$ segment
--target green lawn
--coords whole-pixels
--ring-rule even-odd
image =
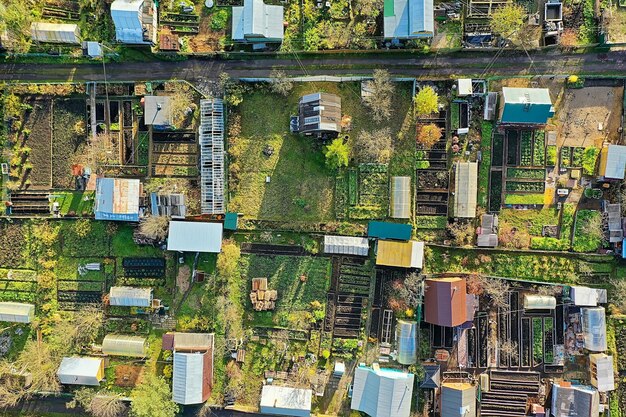
[[[247,289],[250,289],[252,278],[263,277],[268,277],[268,288],[278,290],[278,299],[275,312],[252,312],[254,325],[270,325],[274,324],[285,325],[295,317],[288,317],[292,314],[297,315],[310,310],[310,303],[317,300],[323,305],[326,300],[326,293],[329,287],[331,272],[331,264],[329,258],[294,256],[242,255],[241,262],[242,273],[246,278]],[[301,275],[307,275],[306,283],[300,280]],[[246,302],[251,311],[250,301]]]
[[[545,209],[535,210],[526,210],[504,209],[501,210],[499,216],[499,222],[500,226],[505,225],[509,225],[518,229],[527,231],[532,236],[541,236],[543,227],[545,225],[558,225],[558,209],[546,208]]]
[[[73,212],[80,216],[83,213],[93,214],[95,192],[91,191],[81,192],[60,192],[54,194],[60,197],[54,200],[60,203],[60,215],[65,215],[69,212]]]
[[[296,85],[287,98],[273,94],[261,87],[255,87],[254,91],[245,95],[243,103],[239,105],[235,116],[231,116],[231,124],[236,117],[241,116],[241,133],[228,139],[230,162],[230,194],[229,210],[243,213],[250,219],[322,221],[334,219],[333,196],[335,173],[326,168],[321,143],[315,139],[289,134],[289,116],[297,114],[298,100],[302,95],[318,91],[338,94],[342,99],[342,114],[352,117],[352,129],[349,133],[349,144],[363,130],[372,130],[390,126],[398,149],[407,154],[392,157],[392,166],[397,166],[396,172],[411,175],[414,146],[413,133],[408,133],[399,140],[397,134],[403,126],[410,131],[409,124],[404,123],[412,100],[408,82],[398,86],[392,116],[384,123],[375,123],[360,100],[360,83],[301,83]],[[267,158],[262,150],[268,145],[274,149],[273,155]],[[268,175],[271,179],[270,183],[265,183]]]

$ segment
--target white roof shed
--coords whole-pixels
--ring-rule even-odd
[[[186,405],[203,403],[203,373],[204,353],[188,353],[174,352],[173,361],[172,394],[172,398],[175,403]]]
[[[232,39],[236,41],[281,41],[284,37],[283,15],[284,13],[283,6],[265,4],[262,0],[244,0],[244,5],[240,6],[232,7]]]
[[[62,384],[81,385],[98,386],[104,375],[104,363],[101,358],[85,357],[64,357],[57,372],[57,377]]]
[[[198,252],[219,253],[221,250],[221,245],[223,230],[223,225],[220,223],[194,222],[180,221],[170,221],[167,250],[185,252]]]
[[[35,306],[31,304],[20,303],[12,302],[0,302],[0,322],[29,323],[33,320],[35,311]]]
[[[32,39],[36,41],[50,43],[81,44],[80,35],[80,28],[75,24],[66,24],[43,22],[33,22],[30,27]]]
[[[390,217],[394,218],[405,219],[410,218],[411,200],[411,178],[407,176],[395,176],[391,178],[390,203]]]
[[[409,417],[411,409],[412,394],[415,375],[393,369],[380,369],[376,363],[372,368],[361,366],[357,367],[354,374],[353,393],[351,403],[351,409],[364,412],[373,417]]]
[[[164,126],[168,126],[172,124],[171,99],[169,96],[144,96],[144,123],[147,125]]]
[[[589,306],[594,307],[598,305],[600,298],[600,292],[596,289],[586,287],[576,286],[572,286],[570,289],[570,296],[573,302],[577,306]]]
[[[260,407],[261,413],[277,415],[300,417],[310,417],[312,398],[312,389],[300,389],[282,386],[266,385],[262,388]]]
[[[144,307],[150,307],[152,304],[153,295],[152,294],[152,288],[144,288],[119,286],[120,287],[111,287],[109,297],[110,305],[115,306]]]
[[[457,94],[459,97],[463,97],[471,95],[473,92],[472,84],[472,80],[467,78],[457,79]]]
[[[597,388],[599,392],[605,392],[615,390],[615,380],[614,382],[615,374],[613,364],[613,357],[602,353],[590,354],[591,376],[591,382],[593,386]]]
[[[367,238],[346,236],[325,235],[324,238],[324,253],[329,254],[339,254],[363,256],[367,256],[369,251],[369,243]]]

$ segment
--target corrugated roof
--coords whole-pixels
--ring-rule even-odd
[[[391,178],[390,207],[390,217],[395,218],[406,219],[410,218],[411,200],[411,178],[407,176],[395,176]]]
[[[221,250],[223,227],[222,223],[195,222],[178,221],[171,221],[169,227],[167,250],[185,252],[196,252],[219,253]]]
[[[212,354],[210,353],[183,353],[175,351],[173,357],[172,396],[174,402],[185,405],[199,404],[205,401],[209,396],[205,397],[206,390],[203,388],[206,382],[204,377],[205,369],[205,356]]]
[[[137,357],[141,358],[146,356],[147,350],[147,342],[146,338],[138,336],[115,334],[109,334],[105,336],[102,345],[102,352],[107,355],[116,356]]]
[[[613,362],[613,357],[602,353],[590,354],[591,371],[591,376],[592,384],[601,392],[605,392],[615,390],[615,376]]]
[[[269,41],[275,40],[280,41],[284,38],[283,15],[283,6],[267,5],[261,0],[244,0],[244,6],[232,7],[232,39],[238,41],[267,39]]]
[[[265,413],[287,415],[293,415],[287,412],[291,410],[300,410],[310,412],[311,408],[313,391],[310,389],[301,389],[283,386],[269,385],[263,385],[260,404],[261,412]],[[296,415],[303,415],[299,413]]]
[[[111,5],[111,16],[114,23],[117,41],[125,43],[137,44],[144,43],[143,35],[142,12],[143,0],[115,0]]]
[[[146,125],[167,126],[172,124],[171,99],[169,96],[144,96],[144,122]]]
[[[456,167],[455,180],[454,212],[456,217],[467,218],[473,218],[476,216],[477,194],[478,162],[459,162]]]
[[[96,178],[96,191],[94,212],[96,220],[135,221],[139,221],[139,206],[140,180],[136,179],[110,178]]]
[[[109,301],[112,306],[119,306],[150,307],[152,302],[152,288],[147,288],[117,286],[119,287],[111,287],[109,295]]]
[[[413,241],[399,242],[395,241],[379,240],[377,245],[376,264],[379,265],[408,268],[423,268],[423,261],[424,243],[422,242]]]
[[[21,303],[11,302],[0,302],[0,322],[10,322],[29,323],[34,318],[35,306],[32,304]]]
[[[551,408],[553,417],[597,417],[599,414],[599,396],[597,391],[591,387],[576,385],[568,386],[561,386],[555,383],[552,388],[552,397]]]
[[[299,124],[298,131],[302,133],[321,132],[325,131],[330,132],[341,132],[341,98],[333,94],[319,92],[305,95],[299,100]]]
[[[351,404],[351,409],[362,411],[373,417],[406,417],[410,416],[414,378],[413,374],[391,369],[378,369],[375,363],[375,369],[362,366],[357,367],[355,371]]]
[[[59,43],[78,44],[80,43],[80,28],[75,24],[52,23],[48,22],[33,22],[30,29],[33,40],[41,42]]]
[[[367,230],[369,238],[404,240],[410,240],[412,231],[412,226],[407,224],[394,223],[390,222],[370,221]]]
[[[427,279],[425,282],[425,313],[424,320],[429,323],[442,326],[453,327],[463,324],[467,319],[467,303],[466,282],[464,278],[441,278],[439,279]]]
[[[553,105],[550,96],[549,89],[545,88],[525,88],[503,87],[502,92],[505,103],[515,103],[524,104],[528,103],[535,104],[546,104]]]
[[[501,119],[501,123],[518,124],[546,124],[548,119],[554,115],[554,111],[548,89],[532,88],[516,88],[504,87],[502,91],[503,97],[503,101]]]
[[[174,332],[174,338],[173,349],[177,351],[205,351],[213,348],[214,336],[212,333],[192,333]]]
[[[338,236],[326,235],[324,238],[324,253],[331,254],[341,254],[363,256],[367,256],[369,251],[369,243],[367,238],[346,236]]]
[[[441,387],[441,417],[476,417],[476,386],[466,383],[452,383],[444,382]]]
[[[384,2],[384,37],[388,39],[402,39],[432,37],[434,32],[434,11],[433,0],[390,0]]]

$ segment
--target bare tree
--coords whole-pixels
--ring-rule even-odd
[[[391,132],[389,128],[382,129],[370,132],[366,131],[362,131],[357,137],[353,147],[356,159],[361,163],[387,163],[390,158],[392,147]]]
[[[151,239],[156,240],[162,240],[166,238],[168,233],[169,223],[169,217],[165,216],[159,216],[151,215],[142,220],[139,226],[139,230],[141,234]]]
[[[509,305],[509,295],[510,287],[509,283],[501,279],[481,277],[480,280],[480,284],[484,294],[490,298],[493,306],[497,308],[508,309]]]
[[[381,121],[391,116],[392,100],[395,90],[390,74],[386,69],[376,69],[373,74],[373,79],[365,82],[365,86],[369,93],[363,100],[365,105],[370,108],[374,121]]]
[[[271,91],[275,93],[283,96],[287,96],[293,88],[293,84],[291,80],[287,76],[284,71],[275,68],[270,72],[270,77],[272,80],[270,83],[270,87]]]
[[[512,362],[517,362],[519,359],[519,350],[518,343],[510,340],[507,340],[499,344],[500,351],[500,355],[504,355],[505,357],[509,357]]]
[[[26,398],[29,394],[18,371],[14,367],[9,361],[4,361],[0,363],[0,408],[16,406],[22,399]]]
[[[73,322],[74,328],[74,332],[73,337],[75,346],[86,346],[94,342],[103,328],[104,322],[104,315],[101,309],[100,309],[95,306],[88,306],[83,308],[75,313]]]
[[[89,412],[95,417],[116,417],[124,414],[127,407],[126,406],[121,399],[121,395],[104,391],[95,395],[92,399],[87,410]]]
[[[84,151],[76,158],[75,162],[89,167],[96,173],[100,172],[105,166],[113,164],[119,163],[119,156],[117,153],[116,139],[114,135],[110,133],[100,133],[87,142]]]
[[[46,391],[51,392],[59,391],[60,387],[56,374],[60,361],[60,356],[53,355],[48,345],[44,343],[38,343],[37,341],[29,340],[15,363],[17,369],[23,370],[30,373],[32,377],[32,382],[29,388],[30,392]]]
[[[194,99],[194,92],[191,86],[186,83],[180,82],[168,83],[168,92],[170,100],[170,108],[173,124],[177,126],[181,125],[185,120],[194,110],[197,106]]]

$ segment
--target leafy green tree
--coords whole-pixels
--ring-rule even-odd
[[[414,98],[415,110],[419,116],[424,116],[429,115],[438,111],[438,101],[439,99],[438,95],[432,87],[428,86],[423,88],[418,92]]]
[[[340,137],[331,142],[331,144],[327,146],[324,153],[326,158],[326,164],[329,168],[334,169],[338,169],[344,167],[348,165],[349,155],[349,149],[347,145],[343,141]]]
[[[216,267],[218,275],[226,282],[227,282],[238,274],[239,274],[238,264],[241,253],[239,247],[232,243],[225,243],[222,247],[222,252],[218,254]]]
[[[171,399],[171,392],[169,384],[162,377],[158,377],[150,372],[146,372],[140,384],[133,389],[130,396],[132,400],[131,407],[131,415],[134,417],[175,417],[178,411],[178,406]]]
[[[3,46],[15,53],[26,53],[30,48],[31,43],[30,38],[30,27],[34,17],[39,16],[38,8],[34,7],[33,2],[28,0],[3,0],[0,4],[0,33],[6,31],[7,39],[3,42]]]
[[[524,18],[526,15],[526,10],[522,5],[515,3],[511,3],[501,7],[500,7],[492,14],[491,23],[491,29],[496,33],[515,42],[519,39],[524,25]]]

